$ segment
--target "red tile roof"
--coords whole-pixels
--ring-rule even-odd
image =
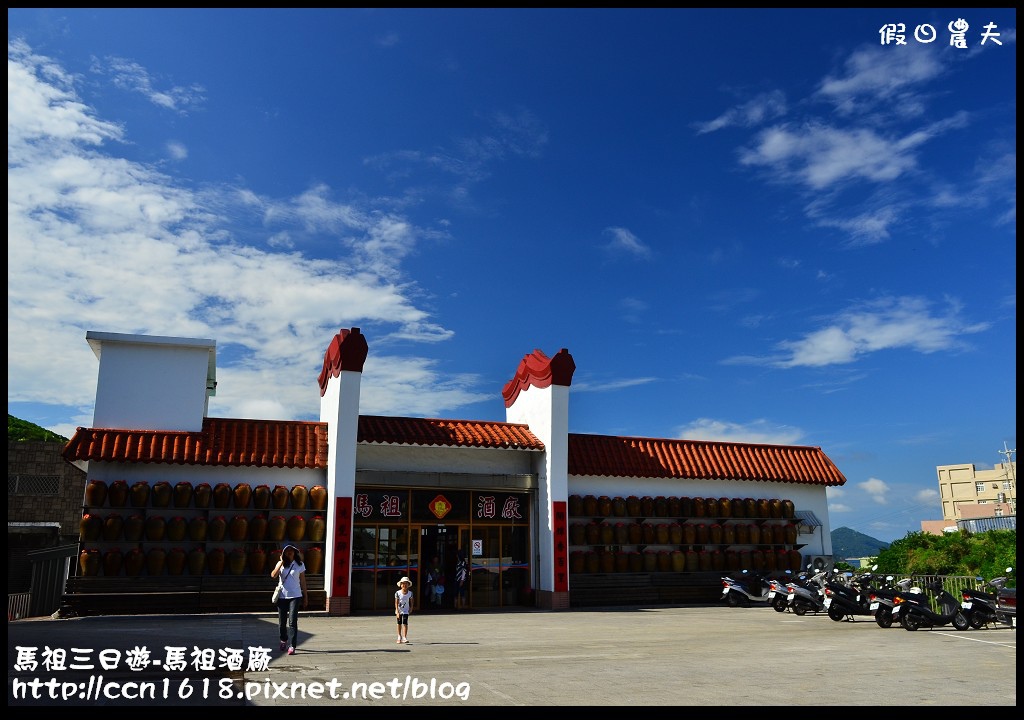
[[[358,442],[365,443],[440,446],[504,448],[539,451],[544,449],[544,445],[529,429],[528,425],[498,422],[433,419],[360,415],[358,429]]]
[[[834,486],[846,484],[845,477],[819,447],[789,446],[568,434],[568,474],[618,477],[753,480]],[[63,450],[66,460],[325,469],[327,461],[327,423],[318,422],[205,418],[201,432],[117,429],[79,428]],[[358,443],[455,447],[503,448],[542,452],[544,445],[524,424],[495,422],[379,416],[359,416]]]
[[[63,457],[69,461],[142,462],[229,466],[308,468],[327,468],[327,424],[320,422],[225,419],[204,417],[203,430],[194,432],[150,430],[79,428],[64,448]]]
[[[845,484],[846,478],[819,447],[774,445],[569,434],[568,475],[573,476],[587,475],[648,478],[729,479],[839,486]]]

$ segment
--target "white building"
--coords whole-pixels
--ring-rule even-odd
[[[522,358],[502,392],[507,410],[504,422],[360,415],[360,382],[369,348],[358,328],[343,329],[329,341],[318,380],[321,398],[319,422],[208,418],[208,400],[217,390],[214,340],[88,332],[87,339],[100,362],[93,428],[79,428],[64,450],[67,461],[89,464],[87,483],[108,495],[99,505],[85,504],[85,513],[105,517],[130,513],[169,530],[186,526],[200,593],[208,576],[223,573],[210,560],[225,553],[254,560],[236,576],[263,575],[260,556],[280,549],[281,522],[306,554],[313,599],[333,614],[391,611],[397,578],[411,576],[420,610],[428,610],[425,567],[436,557],[446,576],[441,608],[451,607],[455,559],[461,551],[472,561],[467,603],[476,609],[528,604],[557,610],[585,604],[587,593],[658,601],[717,597],[721,572],[743,567],[768,572],[829,561],[831,550],[825,489],[844,484],[846,479],[820,448],[569,433],[570,388],[576,362],[565,348],[550,358],[538,349]],[[105,558],[116,545],[123,562],[132,551],[134,567],[111,560],[109,583],[138,572],[141,559],[181,541],[129,535],[115,528],[97,539],[83,537],[83,548]],[[111,505],[115,481],[119,492],[135,486],[153,491],[144,506]],[[179,506],[154,504],[158,483],[183,486]],[[207,531],[229,515],[235,536],[213,536]],[[325,491],[322,509],[303,498],[318,485]],[[211,499],[195,490],[205,484],[215,489]]]

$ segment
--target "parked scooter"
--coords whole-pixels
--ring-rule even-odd
[[[788,601],[789,590],[787,584],[783,580],[777,579],[769,579],[768,603],[778,612],[785,612],[789,607],[789,599]],[[791,570],[786,570],[787,574],[791,573]]]
[[[805,574],[801,574],[796,581],[790,582],[787,586],[789,593],[787,597],[789,607],[797,616],[802,616],[809,612],[821,612],[825,610],[825,599],[824,590],[826,583],[826,571],[822,570],[810,577]]]
[[[853,574],[848,572],[845,575],[846,583],[835,577],[827,581],[824,590],[825,597],[824,606],[830,619],[837,622],[845,620],[854,621],[854,616],[859,615],[874,616],[874,611],[870,609],[869,593],[859,584],[866,581],[869,575],[859,580],[852,580]]]
[[[940,611],[934,611],[927,600],[923,601],[912,594],[898,594],[895,599],[894,616],[898,615],[901,624],[907,631],[915,631],[921,627],[939,627],[949,624],[959,631],[969,629],[969,624],[962,611],[960,604],[954,596],[944,589],[941,582],[935,582],[925,587],[934,594],[939,605]]]
[[[996,590],[990,593],[971,588],[964,588],[961,592],[961,608],[971,628],[979,629],[985,625],[996,621],[996,609],[998,592],[1005,586],[1008,579],[1007,575],[991,579],[987,584]],[[1005,572],[1010,573],[1013,569],[1008,567]],[[980,576],[976,579],[981,583],[982,579]]]
[[[896,595],[901,593],[905,595],[911,593],[918,595],[924,595],[920,587],[912,586],[911,578],[905,578],[899,581],[893,586],[893,576],[886,576],[886,585],[879,587],[873,588],[869,594],[869,609],[874,609],[876,624],[882,628],[890,628],[893,623],[893,611]]]
[[[743,570],[740,577],[736,579],[728,576],[722,578],[723,591],[722,596],[730,607],[749,607],[752,602],[769,603],[770,582],[767,577],[760,573]]]
[[[1004,586],[998,590],[997,594],[996,611],[996,621],[1016,629],[1016,587],[1010,588]],[[1011,568],[1007,568],[1007,573],[1011,572]]]

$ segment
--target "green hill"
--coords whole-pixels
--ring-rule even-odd
[[[882,550],[889,548],[890,544],[863,534],[846,527],[842,527],[832,531],[830,535],[832,543],[833,555],[836,560],[842,560],[850,558],[857,558],[875,556]]]
[[[21,442],[26,441],[68,442],[68,438],[61,436],[33,423],[17,418],[9,414],[9,441]]]

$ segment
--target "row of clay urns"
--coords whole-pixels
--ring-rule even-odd
[[[613,523],[592,521],[588,523],[570,523],[570,544],[577,545],[673,544],[796,544],[797,530],[793,523],[760,526],[752,523],[748,524],[660,523]]]
[[[568,505],[569,515],[575,517],[691,517],[781,518],[792,519],[795,512],[793,501],[786,499],[720,498],[648,496],[641,497],[631,496],[626,498],[605,496],[582,495],[570,495]]]
[[[789,570],[796,571],[800,569],[801,559],[800,552],[795,550],[761,551],[718,551],[670,550],[648,551],[643,552],[633,551],[575,551],[570,554],[570,573],[652,572],[692,572],[749,570],[763,572],[771,572]]]
[[[280,549],[267,553],[258,548],[247,551],[238,547],[228,552],[219,547],[207,552],[201,546],[186,552],[183,548],[152,548],[147,553],[136,547],[123,554],[120,549],[111,549],[101,553],[98,549],[83,550],[79,558],[81,575],[90,576],[117,576],[123,574],[133,578],[141,575],[160,576],[166,571],[168,575],[197,574],[223,575],[227,569],[228,574],[235,575],[249,574],[260,575],[267,573],[280,557]],[[323,549],[315,545],[306,551],[304,559],[309,574],[321,574],[323,565]]]
[[[160,481],[152,485],[145,481],[139,481],[130,486],[123,480],[114,481],[108,486],[104,481],[93,480],[86,485],[85,502],[88,507],[102,507],[106,501],[112,507],[126,507],[129,503],[133,507],[166,507],[227,508],[247,509],[251,505],[256,509],[269,509],[326,510],[327,490],[323,485],[316,485],[309,489],[304,485],[297,485],[290,489],[279,484],[272,489],[267,485],[259,485],[253,488],[246,482],[232,486],[224,482],[212,487],[207,483],[201,483],[193,487],[192,482],[182,481],[173,486],[168,481]]]
[[[261,514],[251,518],[239,515],[229,520],[221,516],[208,520],[204,516],[187,519],[180,517],[165,518],[158,516],[144,517],[137,513],[125,519],[115,512],[104,517],[88,512],[83,517],[80,526],[80,537],[85,542],[101,540],[109,542],[123,539],[129,541],[181,541],[187,539],[198,542],[220,542],[226,537],[233,541],[279,542],[287,539],[296,542],[304,540],[318,542],[325,540],[326,522],[323,516],[317,515],[307,521],[304,517],[296,516],[289,519],[279,515],[269,518]]]

